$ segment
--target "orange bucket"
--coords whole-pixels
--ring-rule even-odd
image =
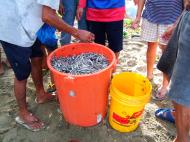
[[[103,120],[105,116],[107,111],[108,101],[108,95],[111,76],[113,70],[115,66],[116,61],[115,54],[108,48],[104,46],[98,44],[92,43],[75,43],[77,44],[72,44],[61,47],[57,49],[52,53],[48,57],[48,66],[53,75],[54,79],[61,110],[63,112],[65,120],[70,123],[75,125],[82,126],[86,127],[95,125],[99,123]],[[90,74],[78,75],[73,75],[65,73],[62,73],[54,69],[51,64],[51,60],[54,56],[57,57],[61,56],[64,57],[82,54],[83,53],[88,53],[91,52],[104,55],[109,61],[109,66],[102,70],[95,73]]]

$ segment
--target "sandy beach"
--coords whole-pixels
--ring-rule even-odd
[[[5,72],[0,78],[0,142],[67,142],[70,140],[77,140],[81,142],[171,142],[175,136],[175,126],[172,124],[155,118],[154,113],[157,108],[162,107],[170,107],[171,105],[170,100],[165,100],[160,102],[151,100],[146,106],[143,115],[142,119],[138,128],[136,131],[129,133],[120,133],[112,129],[108,124],[107,118],[104,119],[103,122],[96,126],[87,128],[77,127],[79,126],[68,125],[63,118],[61,112],[60,112],[58,103],[56,101],[43,104],[39,105],[35,103],[35,89],[31,77],[28,79],[27,92],[27,100],[30,110],[46,123],[47,127],[43,130],[39,132],[32,132],[15,123],[14,119],[17,115],[17,106],[15,98],[13,92],[13,83],[14,79],[12,70],[5,65],[4,64]],[[119,63],[117,67],[116,73],[128,71],[137,72],[141,74],[146,75],[146,44],[138,41],[130,40],[124,40],[124,49],[121,53],[119,59]],[[161,73],[157,70],[155,64],[153,89],[152,93],[155,93],[155,90],[160,86],[156,85],[161,83]],[[47,89],[47,83],[49,79],[49,72],[44,75],[44,82]],[[160,51],[158,51],[158,55],[157,59],[159,59]],[[5,56],[3,56],[3,60],[5,60]]]

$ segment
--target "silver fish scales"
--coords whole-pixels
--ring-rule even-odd
[[[107,67],[109,64],[108,60],[103,56],[103,55],[95,53],[83,53],[79,55],[75,55],[66,57],[53,57],[51,61],[51,65],[52,65],[54,69],[58,70],[60,72],[69,73],[74,75],[89,74],[99,71]]]

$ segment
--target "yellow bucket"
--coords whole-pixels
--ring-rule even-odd
[[[141,116],[144,110],[145,105],[149,102],[151,94],[152,87],[151,84],[148,79],[143,76],[136,73],[128,72],[124,72],[114,76],[111,83],[110,93],[111,97],[110,107],[109,120],[110,125],[116,130],[120,131],[121,132],[130,132],[134,130],[138,127]]]

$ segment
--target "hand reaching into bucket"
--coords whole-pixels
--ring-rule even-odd
[[[82,30],[78,29],[76,34],[76,38],[80,39],[82,42],[93,42],[95,38],[94,34],[85,30]]]
[[[60,31],[66,32],[66,33],[70,34],[76,38],[82,41],[83,42],[90,42],[94,41],[94,34],[91,33],[85,30],[76,29],[76,28],[69,25],[59,17],[57,15],[56,11],[52,9],[47,6],[43,6],[42,14],[42,18],[43,22],[48,24],[54,27]]]

